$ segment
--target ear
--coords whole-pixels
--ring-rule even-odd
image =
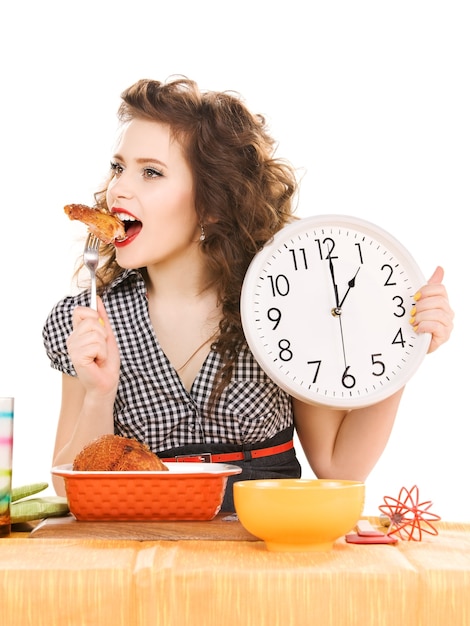
[[[208,216],[204,216],[204,219],[200,221],[206,225],[209,224],[214,224],[218,222],[219,220],[215,216],[211,216],[207,215]]]

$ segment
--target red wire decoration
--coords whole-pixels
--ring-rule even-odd
[[[432,501],[419,502],[419,491],[416,485],[409,490],[404,487],[401,488],[398,499],[387,496],[384,497],[385,504],[378,507],[383,514],[390,519],[390,527],[387,534],[391,535],[396,534],[402,539],[421,541],[424,533],[437,536],[438,532],[431,522],[438,521],[442,519],[437,515],[428,511],[432,505]]]

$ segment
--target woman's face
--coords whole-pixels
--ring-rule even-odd
[[[119,215],[126,225],[126,239],[121,242],[115,242],[117,263],[124,268],[136,268],[167,262],[187,254],[188,247],[196,245],[199,239],[200,227],[194,204],[193,177],[178,141],[172,138],[168,125],[135,118],[125,126],[111,163],[113,177],[108,187],[106,198],[109,210]]]

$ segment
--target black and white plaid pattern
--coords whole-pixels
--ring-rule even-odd
[[[209,415],[208,402],[220,358],[215,352],[210,352],[189,393],[160,347],[149,318],[145,283],[139,271],[126,269],[108,288],[102,297],[119,345],[121,360],[120,382],[114,406],[115,433],[120,435],[135,438],[145,443],[155,452],[190,444],[251,444],[267,440],[293,424],[291,400],[262,370],[247,347],[241,352],[231,381],[224,391],[213,413]],[[89,305],[89,291],[64,298],[52,310],[43,329],[44,344],[52,367],[71,376],[77,375],[67,353],[66,340],[72,330],[72,313],[75,305]]]

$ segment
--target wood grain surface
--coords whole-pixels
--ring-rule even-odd
[[[189,540],[258,541],[258,539],[248,532],[241,524],[235,516],[229,513],[219,513],[213,520],[207,521],[134,521],[79,521],[72,515],[64,517],[50,517],[39,523],[30,533],[30,538],[78,538],[99,539],[158,540],[168,540],[172,541]]]

